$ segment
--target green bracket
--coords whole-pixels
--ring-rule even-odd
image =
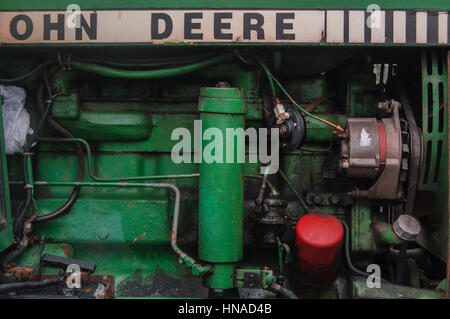
[[[267,289],[274,281],[273,271],[268,269],[259,269],[235,269],[234,274],[234,287],[238,288]]]
[[[80,116],[79,99],[79,94],[71,94],[67,96],[60,96],[56,97],[52,106],[51,113],[54,118],[76,119]]]
[[[291,251],[290,247],[286,244],[285,243],[281,243],[278,247],[277,250],[278,254],[279,268],[280,274],[283,274],[284,266],[284,265],[289,263],[291,259]]]
[[[371,214],[370,207],[362,204],[360,202],[356,202],[352,207],[352,214],[351,237],[351,248],[353,252],[357,252],[372,251],[374,248],[374,243],[371,228],[372,221],[371,220]]]
[[[448,77],[447,50],[422,50],[422,133],[423,137],[421,173],[416,201],[415,214],[419,217],[428,216],[422,226],[422,231],[417,239],[418,243],[443,261],[447,261],[448,248],[447,244],[448,238],[448,133]]]

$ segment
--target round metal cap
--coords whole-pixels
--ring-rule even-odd
[[[420,224],[417,220],[417,219],[410,215],[405,214],[400,216],[399,216],[397,220],[395,221],[393,225],[393,229],[396,235],[402,239],[407,240],[407,241],[415,239],[420,232],[421,228]]]

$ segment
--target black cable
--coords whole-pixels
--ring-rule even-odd
[[[30,156],[31,147],[36,140],[44,122],[47,121],[49,125],[65,137],[71,138],[75,137],[73,135],[48,116],[52,105],[52,91],[49,82],[46,70],[44,70],[43,75],[44,80],[38,90],[37,99],[37,105],[39,110],[42,115],[40,120],[33,134],[30,138],[25,148],[23,164],[25,186],[29,184],[29,179],[27,165],[27,156]],[[58,217],[68,212],[74,204],[82,187],[78,186],[75,186],[68,200],[58,209],[46,215],[36,217],[34,222],[44,222]],[[27,189],[27,195],[25,203],[16,220],[15,227],[15,232],[20,231],[25,217],[32,200],[32,190],[29,186]],[[76,142],[76,152],[78,159],[78,172],[77,181],[82,181],[84,176],[84,154],[80,144]],[[48,95],[48,100],[45,100],[45,95]]]
[[[43,113],[37,125],[34,130],[33,134],[29,137],[27,142],[24,148],[23,161],[23,171],[24,179],[26,190],[26,198],[25,203],[21,210],[18,214],[13,227],[13,231],[15,234],[20,233],[24,219],[29,208],[32,200],[32,189],[29,183],[30,183],[28,173],[28,156],[31,156],[31,149],[34,143],[38,137],[41,129],[47,118],[51,108],[52,103],[51,96],[51,90],[49,100],[45,101],[46,105],[44,109]],[[44,82],[48,84],[48,79],[46,69],[43,73]]]
[[[66,202],[58,209],[48,214],[36,217],[34,222],[45,222],[56,218],[63,215],[68,212],[75,203],[81,189],[81,186],[75,186],[70,196]],[[76,181],[79,182],[83,180],[85,167],[84,154],[80,143],[75,143],[77,158],[78,156],[78,175]],[[58,132],[65,137],[70,138],[74,138],[74,136],[50,117],[47,119],[47,123]],[[47,90],[51,95],[51,89],[47,80],[45,86],[41,86],[38,92],[38,100],[37,98],[38,107],[42,113],[44,109],[43,100],[44,90],[46,86]]]
[[[38,280],[41,280],[43,264],[42,256],[48,239],[44,238],[41,244],[42,245],[41,248],[39,256],[40,256],[39,261],[39,265],[37,273],[37,276]]]
[[[278,284],[273,284],[266,289],[276,294],[277,296],[288,299],[299,299],[294,292]]]
[[[347,224],[343,221],[341,220],[342,225],[344,226],[345,232],[345,244],[344,242],[345,250],[345,256],[348,268],[353,272],[360,275],[365,277],[369,277],[371,274],[362,271],[356,268],[352,263],[350,258],[349,241],[349,228]],[[386,284],[391,284],[390,282],[380,277],[380,281]]]
[[[0,83],[13,83],[18,82],[22,80],[26,79],[34,74],[43,68],[52,64],[56,62],[54,61],[47,61],[39,65],[32,70],[28,73],[24,75],[15,78],[1,79],[0,77]]]
[[[50,278],[39,281],[29,281],[12,283],[4,284],[0,284],[0,292],[7,292],[13,290],[29,288],[28,289],[40,288],[53,285],[56,285],[62,282],[61,278],[57,277],[58,278]]]
[[[28,241],[26,237],[24,237],[22,241],[10,252],[2,258],[1,264],[2,268],[1,271],[5,271],[8,267],[8,266],[13,260],[24,252],[28,245]]]
[[[399,260],[395,281],[396,283],[401,285],[403,282],[405,270],[406,258],[408,242],[406,241],[405,243],[401,244],[400,249],[399,255],[397,256]]]

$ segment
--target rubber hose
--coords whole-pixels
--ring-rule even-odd
[[[295,293],[288,289],[278,284],[272,284],[272,285],[268,287],[268,290],[283,298],[292,299],[299,299],[295,294]]]
[[[24,238],[25,242],[22,242],[10,252],[5,256],[3,257],[2,264],[2,271],[5,271],[10,263],[17,257],[23,253],[27,247],[28,243],[28,239],[27,241],[26,238]]]
[[[81,186],[75,186],[69,198],[60,208],[53,212],[48,214],[36,217],[35,222],[45,222],[56,218],[63,215],[68,212],[75,203],[81,189]],[[80,143],[75,143],[77,158],[78,156],[78,175],[76,181],[79,182],[83,180],[84,174],[85,165],[84,158],[84,154]],[[51,118],[47,119],[48,124],[58,132],[65,137],[70,138],[74,138],[74,136],[68,131]],[[38,96],[37,100],[39,109],[42,111],[44,108],[43,102],[44,98],[44,86],[42,85],[38,92]]]
[[[5,284],[0,284],[0,292],[7,292],[13,290],[28,288],[29,289],[46,287],[47,286],[55,285],[60,284],[62,280],[59,278],[49,278],[39,281],[29,281]]]
[[[33,133],[30,137],[25,145],[24,149],[23,164],[23,172],[25,185],[29,185],[28,166],[28,156],[30,156],[31,149],[33,144],[38,137],[41,129],[47,118],[51,108],[51,101],[48,101],[46,106],[42,103],[42,115]],[[29,186],[26,189],[26,197],[25,204],[22,208],[17,217],[13,225],[13,231],[16,235],[16,233],[21,230],[22,226],[23,220],[30,205],[32,200],[32,190]],[[43,73],[44,83],[48,83],[47,73],[45,69]],[[50,94],[51,96],[51,90],[49,90]]]

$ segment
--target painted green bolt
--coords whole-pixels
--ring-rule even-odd
[[[109,233],[107,229],[103,228],[101,228],[97,231],[97,235],[100,240],[103,240],[108,238],[109,237]]]

